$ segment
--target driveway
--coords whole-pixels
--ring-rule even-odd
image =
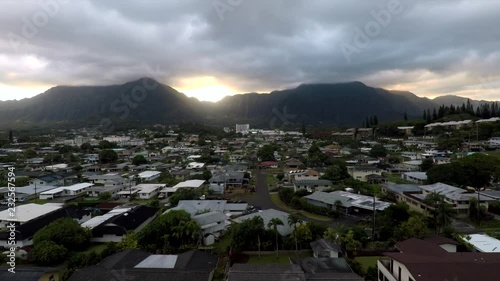
[[[284,210],[277,206],[273,203],[270,197],[267,181],[266,172],[258,170],[253,173],[256,177],[256,191],[254,195],[250,198],[246,199],[247,202],[253,206],[262,208],[263,210],[268,209],[274,209],[279,210],[285,212],[289,212],[286,210]],[[335,228],[340,225],[351,226],[356,225],[358,222],[352,219],[345,217],[337,219],[333,219],[332,221],[321,221],[302,216],[303,221],[312,222],[324,225]]]

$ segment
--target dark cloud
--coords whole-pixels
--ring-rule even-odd
[[[21,87],[26,84],[52,85],[63,84],[98,84],[119,83],[145,75],[152,75],[150,69],[160,69],[153,75],[162,82],[176,86],[185,78],[212,76],[242,92],[284,88],[307,82],[332,82],[360,80],[372,85],[412,91],[421,95],[459,94],[492,99],[500,99],[500,91],[496,92],[500,74],[497,66],[500,61],[500,19],[498,15],[500,5],[499,1],[407,0],[315,0],[199,0],[165,1],[155,0],[135,1],[43,0],[39,1],[2,1],[0,15],[0,84]],[[27,21],[34,26],[28,39],[23,32]],[[51,6],[53,12],[46,12],[40,3],[61,3]],[[369,39],[361,44],[356,43],[357,35]],[[346,47],[351,53],[346,58]],[[390,12],[392,6],[398,13]]]

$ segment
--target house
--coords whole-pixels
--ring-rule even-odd
[[[310,245],[313,251],[313,256],[316,258],[337,258],[341,257],[343,252],[340,245],[334,244],[330,242],[323,239],[318,239],[318,240],[311,242]]]
[[[441,183],[437,183],[429,185],[400,185],[392,183],[388,183],[383,185],[382,186],[382,192],[395,197],[398,202],[405,202],[409,205],[410,209],[421,212],[427,212],[432,208],[424,203],[426,196],[432,193],[437,193],[443,195],[447,203],[449,203],[456,212],[458,216],[469,216],[470,200],[473,198],[478,198],[478,194],[467,190]],[[496,200],[492,198],[484,196],[480,196],[480,205],[488,209],[488,202]]]
[[[413,134],[413,132],[414,126],[401,126],[397,128],[399,130],[404,133],[404,135],[408,136],[412,136]]]
[[[72,206],[64,208],[60,205],[53,205],[48,203],[43,205],[35,204],[29,204],[17,206],[16,216],[19,220],[15,222],[16,226],[16,247],[23,247],[33,245],[33,237],[36,232],[47,225],[56,220],[62,218],[71,218],[80,223],[83,223],[91,218],[91,211],[80,209]],[[8,210],[0,212],[0,238],[0,247],[9,248],[10,231],[4,228],[9,223],[6,219],[5,215]]]
[[[172,210],[183,210],[189,213],[193,216],[200,213],[205,212],[213,212],[213,211],[222,213],[229,217],[243,214],[248,208],[248,203],[228,203],[227,200],[180,200],[177,206],[168,210],[164,212],[164,214]]]
[[[292,264],[299,265],[302,270],[305,274],[306,281],[311,281],[315,280],[320,281],[364,281],[365,279],[353,272],[353,271],[347,262],[345,258],[314,258],[316,257],[298,258],[293,257],[289,259]]]
[[[112,186],[126,185],[130,182],[129,181],[118,174],[116,173],[107,173],[109,174],[99,175],[92,175],[87,178],[93,183],[97,185]]]
[[[460,252],[462,253],[450,252],[430,241],[413,238],[397,243],[395,246],[399,252],[384,253],[385,258],[377,260],[378,280],[388,280],[393,281],[400,280],[423,281],[464,280],[498,281],[498,269],[500,265],[500,253],[494,253]]]
[[[186,169],[191,169],[189,170],[195,169],[200,170],[198,169],[203,169],[203,168],[205,165],[205,163],[195,162],[191,162],[187,165]]]
[[[267,161],[259,163],[258,168],[261,169],[267,169],[278,168],[278,162],[272,161]]]
[[[304,196],[308,204],[333,210],[340,209],[347,214],[358,214],[360,215],[373,213],[373,208],[377,211],[382,211],[389,207],[392,203],[385,202],[371,196],[369,196],[342,191],[336,191],[328,193],[326,192],[317,191],[312,194]]]
[[[67,281],[107,281],[114,280],[118,281],[133,280],[171,280],[194,281],[212,281],[214,272],[217,265],[218,258],[206,252],[196,250],[192,250],[181,254],[171,255],[158,255],[134,249],[130,249],[110,256],[101,261],[99,264],[76,270]]]
[[[248,178],[245,178],[245,173],[241,172],[228,172],[224,173],[221,173],[213,175],[213,176],[209,181],[210,184],[215,184],[219,185],[223,184],[228,187],[242,187],[248,183]]]
[[[138,174],[139,179],[143,182],[149,182],[155,180],[160,177],[161,172],[157,171],[145,171]]]
[[[165,187],[165,184],[140,184],[135,187],[136,188],[140,189],[139,190],[137,194],[139,199],[146,200],[150,199],[158,195],[160,190],[164,187]]]
[[[30,186],[16,187],[15,191],[16,193],[16,200],[20,201],[24,201],[30,199],[35,199],[36,195],[37,195],[42,192],[50,190],[57,188],[58,187],[52,186],[36,186],[28,185]],[[4,197],[7,198],[8,196],[9,190],[8,192],[8,187],[3,187],[1,188],[0,189],[0,198]]]
[[[285,165],[287,168],[294,169],[298,169],[306,167],[304,166],[306,165],[302,162],[294,158],[292,158],[285,161]]]
[[[86,195],[86,191],[95,184],[89,183],[78,183],[80,184],[76,184],[69,186],[59,187],[52,189],[39,193],[39,199],[46,200],[51,200],[57,197],[68,196],[81,196]]]
[[[320,174],[320,173],[314,170],[310,169],[306,170],[293,170],[288,172],[287,175],[288,181],[292,182],[295,180],[319,180]]]
[[[92,242],[120,242],[130,231],[137,232],[142,229],[157,216],[157,208],[150,207],[143,205],[125,205],[118,207],[103,215],[94,217],[91,219],[81,224],[81,226],[89,228],[92,232]]]
[[[46,186],[59,186],[64,184],[64,180],[62,176],[54,174],[48,174],[50,175],[45,175],[32,179],[29,181],[29,185]]]
[[[500,253],[500,240],[499,240],[488,235],[482,234],[472,234],[464,236],[465,241],[474,247],[474,248],[477,252],[486,253]]]
[[[293,183],[294,187],[294,191],[296,192],[300,190],[307,190],[308,192],[321,191],[327,190],[332,188],[333,184],[330,180],[326,180],[318,179],[316,180],[295,180]]]
[[[234,219],[235,222],[240,223],[245,220],[250,219],[256,216],[258,216],[262,218],[264,222],[264,226],[268,229],[268,224],[270,220],[274,218],[278,218],[287,223],[288,219],[289,213],[284,212],[273,209],[267,209],[260,212],[253,213],[239,217]],[[276,227],[278,232],[282,236],[287,236],[291,234],[293,230],[291,226],[285,223]]]
[[[203,240],[204,245],[210,245],[216,242],[214,241],[219,238],[223,233],[226,228],[229,224],[228,217],[227,215],[221,212],[215,211],[208,211],[210,212],[200,211],[203,213],[192,216],[192,219],[197,222],[201,229]]]
[[[370,175],[377,175],[382,176],[382,169],[379,168],[375,166],[349,166],[347,167],[349,175],[353,178],[364,182],[368,181],[367,176]]]
[[[62,280],[60,274],[60,269],[56,268],[44,267],[31,267],[24,266],[20,267],[15,267],[15,274],[9,272],[10,267],[0,267],[0,280],[17,281],[58,281]]]
[[[229,269],[227,281],[252,281],[256,280],[261,281],[306,281],[305,275],[303,271],[299,265],[293,264],[273,264],[269,263],[255,264],[242,264],[236,263]]]
[[[416,183],[417,184],[424,184],[427,180],[427,176],[426,172],[405,172],[401,174],[401,178],[404,180]]]
[[[118,193],[128,188],[125,186],[94,186],[88,189],[87,190],[87,195],[91,197],[99,197],[99,195],[103,193],[107,193],[111,194],[112,198],[118,196]]]

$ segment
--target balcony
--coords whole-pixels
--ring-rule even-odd
[[[378,280],[381,281],[399,281],[391,275],[390,264],[390,259],[380,259],[377,261],[378,275]]]

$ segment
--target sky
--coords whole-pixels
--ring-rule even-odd
[[[0,100],[22,99],[39,94],[56,85],[102,85],[119,84],[145,77],[151,77],[184,93],[202,100],[216,101],[228,95],[252,92],[264,92],[295,87],[303,83],[333,83],[351,81],[361,81],[368,85],[389,89],[410,91],[420,96],[433,97],[450,94],[463,96],[475,99],[500,100],[500,0],[314,0],[189,0],[175,1],[153,0],[1,0],[0,6]]]

